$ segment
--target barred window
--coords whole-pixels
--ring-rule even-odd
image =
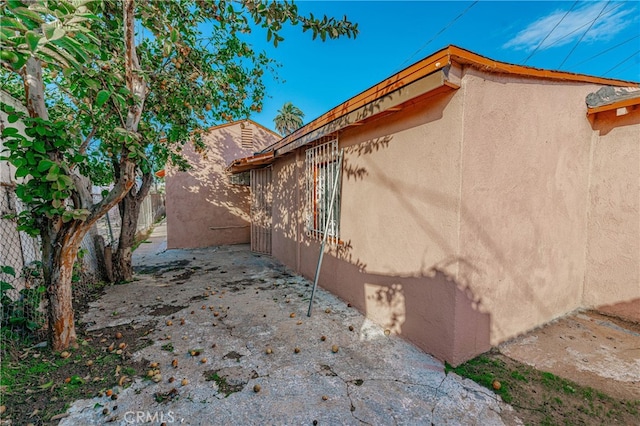
[[[322,238],[326,228],[328,237],[339,239],[340,203],[340,182],[338,178],[340,165],[337,138],[333,138],[327,142],[309,149],[306,152],[306,230],[309,235],[315,238]],[[337,185],[332,210],[330,206],[334,186]]]

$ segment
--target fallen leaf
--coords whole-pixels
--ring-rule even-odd
[[[70,415],[67,413],[62,413],[55,415],[50,418],[50,421],[53,421],[68,417]]]
[[[123,375],[118,382],[118,385],[122,387],[125,382],[128,378],[126,375]]]
[[[44,390],[44,389],[48,389],[50,387],[54,384],[54,381],[52,380],[42,385],[38,386],[38,388]]]

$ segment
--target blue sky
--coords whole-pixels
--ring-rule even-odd
[[[358,22],[360,33],[356,39],[312,40],[309,32],[303,34],[299,27],[286,28],[282,33],[286,40],[276,48],[267,43],[262,31],[254,31],[251,42],[256,49],[265,51],[281,65],[277,72],[279,81],[267,77],[268,96],[262,112],[250,118],[269,128],[274,128],[273,119],[282,105],[290,100],[305,113],[304,122],[308,122],[373,85],[449,44],[453,44],[499,61],[530,66],[640,82],[640,2],[636,1],[534,1],[482,1],[298,1],[299,12],[340,17],[346,14],[351,21]]]

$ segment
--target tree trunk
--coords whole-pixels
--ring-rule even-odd
[[[70,346],[76,347],[76,337],[74,311],[73,307],[72,282],[73,268],[82,239],[88,230],[87,226],[80,226],[72,229],[64,228],[52,234],[43,232],[42,246],[44,277],[47,290],[49,322],[49,338],[52,349],[57,351],[66,349]]]
[[[136,236],[139,216],[142,203],[148,194],[153,178],[151,171],[143,175],[142,186],[138,189],[132,188],[119,204],[119,209],[121,220],[121,226],[118,246],[113,257],[113,274],[115,282],[129,281],[133,280],[132,251]]]
[[[139,61],[137,55],[135,43],[135,0],[124,0],[123,5],[125,56],[125,79],[127,87],[135,97],[135,103],[129,106],[125,126],[129,132],[137,132],[138,127],[147,93],[147,86],[143,79]],[[148,191],[147,187],[143,196],[139,197],[145,185],[143,180],[143,186],[136,192],[135,184],[121,201],[120,212],[122,220],[120,237],[117,249],[113,257],[113,273],[115,281],[129,281],[133,278],[132,259],[132,248],[135,237],[140,203]]]
[[[115,282],[129,281],[133,280],[132,250],[135,240],[136,235],[140,204],[137,199],[131,190],[119,204],[121,223],[120,234],[116,251],[113,254],[113,274]]]

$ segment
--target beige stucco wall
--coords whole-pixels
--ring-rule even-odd
[[[345,151],[342,185],[341,244],[337,250],[333,248],[324,258],[320,278],[321,286],[349,302],[373,320],[442,359],[455,360],[455,306],[474,322],[464,332],[472,331],[473,339],[466,338],[461,346],[462,353],[477,353],[489,349],[489,316],[479,311],[476,301],[464,286],[455,281],[459,209],[461,122],[463,110],[462,97],[453,93],[432,98],[365,126],[355,127],[340,134],[339,143]],[[273,255],[309,278],[314,277],[320,245],[306,236],[303,229],[304,191],[304,148],[274,164]]]
[[[473,293],[481,297],[481,304],[491,316],[491,344],[494,345],[571,311],[581,306],[585,268],[586,220],[588,198],[589,148],[592,130],[586,118],[585,96],[599,87],[591,85],[564,84],[483,74],[477,71],[469,71],[464,78],[465,101],[464,128],[462,200],[460,231],[460,257],[465,263],[459,274],[468,280]]]
[[[589,202],[587,254],[587,268],[584,291],[584,303],[588,308],[636,300],[636,317],[640,315],[640,232],[640,109],[630,109],[627,115],[617,116],[615,110],[597,114],[593,120],[594,133],[591,141],[592,153]]]
[[[581,307],[637,297],[640,284],[639,234],[640,174],[637,114],[635,124],[609,129],[606,136],[596,136],[586,114],[585,96],[600,87],[592,84],[562,83],[510,77],[465,68],[461,88],[446,95],[438,95],[389,116],[341,132],[339,145],[345,149],[344,172],[342,184],[341,245],[325,254],[319,284],[355,306],[367,316],[443,360],[456,365],[502,342]],[[274,163],[274,256],[309,278],[314,278],[320,244],[307,238],[302,227],[304,204],[304,148]]]
[[[246,243],[250,242],[249,201],[249,190],[248,186],[231,185],[225,171],[226,166],[234,159],[248,156],[278,140],[278,136],[247,120],[246,125],[253,127],[254,144],[253,148],[243,148],[241,142],[241,122],[214,128],[202,136],[206,146],[205,152],[196,153],[191,144],[186,144],[183,151],[192,168],[184,173],[173,167],[168,167],[166,176],[167,244],[168,248],[192,248],[216,245]]]

